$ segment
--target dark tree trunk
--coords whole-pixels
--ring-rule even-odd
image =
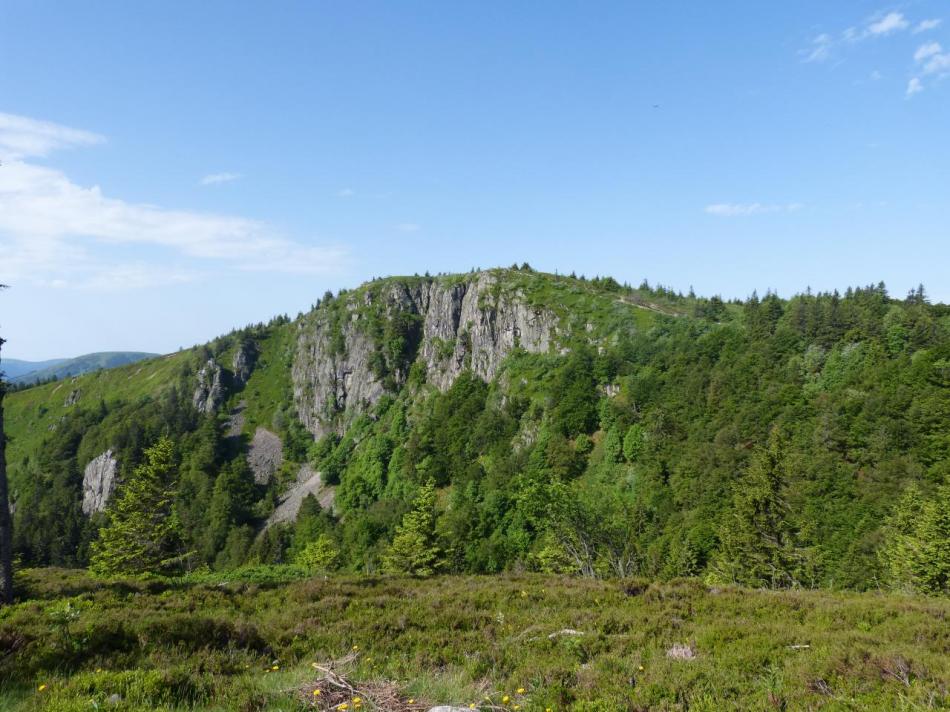
[[[4,384],[0,380],[0,604],[13,602],[12,551],[12,525],[9,504],[9,497],[6,466],[5,451],[6,440],[3,425],[3,406]],[[3,342],[0,338],[0,347]]]

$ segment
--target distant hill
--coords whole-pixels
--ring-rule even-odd
[[[15,384],[26,384],[44,381],[53,378],[60,379],[84,374],[90,372],[118,367],[156,356],[157,354],[138,352],[98,352],[84,355],[69,359],[57,359],[41,362],[32,362],[13,359],[3,359],[0,365],[8,381]]]
[[[17,359],[12,359],[4,357],[0,363],[0,370],[9,381],[32,372],[54,367],[61,364],[66,363],[70,359],[54,359],[42,361],[29,361]]]

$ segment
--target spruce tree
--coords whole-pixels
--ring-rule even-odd
[[[99,531],[99,540],[93,543],[90,570],[97,576],[130,575],[141,575],[161,572],[169,568],[180,547],[180,535],[178,519],[173,506],[174,500],[173,489],[177,472],[174,449],[171,439],[164,437],[144,452],[144,462],[136,468],[129,479],[119,491],[115,504],[108,513],[108,523]]]
[[[932,594],[950,594],[950,486],[941,487],[932,500],[925,499],[917,486],[912,484],[907,489],[887,522],[885,529],[885,542],[878,553],[886,576],[891,587],[901,590]]]
[[[776,430],[772,432],[767,447],[756,452],[735,488],[732,508],[721,524],[719,531],[720,548],[714,569],[719,578],[749,586],[783,587],[795,584],[799,560],[787,505],[783,498],[787,476],[781,439]]]
[[[390,573],[407,574],[421,577],[430,576],[436,572],[439,550],[435,540],[435,503],[436,495],[434,483],[430,481],[420,489],[413,510],[407,513],[397,531],[392,543],[383,560],[384,570]]]

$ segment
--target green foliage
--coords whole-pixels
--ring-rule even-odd
[[[887,580],[907,589],[941,591],[942,549],[913,545],[929,557],[908,574],[879,549],[903,538],[938,541],[943,527],[936,494],[950,477],[950,307],[929,304],[919,289],[906,299],[892,299],[882,285],[782,299],[773,294],[727,303],[644,283],[635,289],[607,278],[548,275],[521,268],[491,271],[482,306],[489,310],[512,298],[559,322],[549,350],[533,354],[516,344],[488,384],[466,369],[444,393],[430,383],[420,352],[421,325],[390,297],[437,283],[450,288],[472,282],[471,274],[384,279],[325,300],[308,316],[247,327],[188,352],[7,395],[12,497],[15,504],[15,553],[30,564],[84,565],[105,515],[84,516],[80,508],[83,467],[108,448],[120,462],[120,480],[128,480],[149,444],[166,435],[174,441],[181,460],[174,501],[185,551],[195,552],[188,565],[217,568],[291,561],[324,534],[337,542],[342,570],[377,572],[422,483],[432,480],[440,495],[432,529],[444,571],[482,573],[546,566],[551,570],[584,540],[592,550],[569,567],[597,577],[627,573],[660,578],[709,574],[756,585],[872,588]],[[298,419],[290,370],[302,340],[319,331],[343,354],[343,325],[371,337],[374,363],[386,393],[363,413],[328,408],[330,434],[315,443]],[[322,474],[324,486],[335,489],[334,515],[309,501],[295,524],[263,527],[283,491],[305,460]],[[269,484],[250,486],[243,468],[247,437],[258,426],[272,428],[284,441],[285,468]],[[212,356],[225,368],[226,401],[218,418],[196,414],[191,404],[196,368]],[[883,526],[902,492],[915,483],[923,494],[915,531]],[[253,344],[257,362],[245,385],[228,378],[230,360],[241,344]],[[456,341],[426,343],[427,354],[471,351],[471,330],[460,323]],[[243,407],[243,432],[225,437],[224,419]],[[771,465],[769,433],[778,428],[785,436]],[[64,405],[73,389],[82,391],[78,404]]]
[[[121,487],[115,504],[108,514],[108,523],[100,531],[99,540],[93,543],[90,570],[99,576],[138,575],[164,572],[175,563],[171,560],[179,553],[180,534],[178,521],[173,507],[175,481],[177,473],[173,444],[166,437],[145,451],[144,461]]]
[[[637,461],[644,449],[644,435],[642,427],[638,424],[633,424],[628,429],[624,437],[623,444],[623,454],[626,461],[632,463]]]
[[[714,565],[715,576],[726,581],[741,583],[745,585],[779,587],[797,583],[797,554],[792,526],[789,520],[789,507],[785,500],[788,477],[782,443],[777,431],[773,431],[767,448],[759,450],[753,457],[748,467],[736,483],[732,508],[725,517],[719,531],[721,545],[719,555]]]
[[[939,488],[932,499],[925,499],[918,487],[911,485],[899,501],[884,530],[885,542],[880,551],[880,555],[885,573],[891,585],[899,589],[932,594],[950,594],[950,485]]]
[[[22,600],[0,614],[0,709],[19,712],[109,709],[147,711],[301,710],[313,707],[312,685],[320,676],[311,666],[351,655],[352,662],[334,670],[361,688],[388,682],[401,700],[415,699],[420,710],[442,704],[465,707],[489,697],[500,708],[505,694],[523,710],[798,710],[817,709],[902,710],[945,709],[950,703],[950,666],[943,623],[950,615],[950,601],[912,596],[822,591],[761,591],[724,586],[708,588],[694,579],[655,584],[638,579],[603,581],[554,575],[440,576],[427,579],[388,577],[315,577],[296,567],[284,566],[201,573],[170,580],[95,580],[79,570],[24,570],[20,579]],[[75,645],[63,645],[48,612],[67,604],[75,611],[68,630]],[[692,661],[668,658],[668,650],[678,644],[696,651]]]
[[[435,488],[433,482],[429,480],[419,491],[413,510],[406,514],[383,560],[384,569],[389,572],[424,577],[434,574],[438,565],[439,549],[435,541]]]
[[[322,534],[317,539],[306,544],[303,549],[295,558],[295,563],[311,572],[320,573],[327,573],[336,569],[339,561],[339,552],[333,539],[328,534]]]

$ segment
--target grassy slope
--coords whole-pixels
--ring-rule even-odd
[[[133,363],[158,356],[157,354],[140,352],[99,352],[76,357],[25,373],[11,379],[14,382],[36,382],[54,378],[61,379],[103,369],[108,369]]]
[[[0,708],[7,710],[88,710],[117,693],[124,701],[117,709],[295,710],[327,707],[301,700],[300,689],[310,690],[317,678],[310,662],[338,659],[358,648],[358,658],[342,672],[358,685],[386,681],[396,684],[402,699],[469,705],[489,695],[497,705],[506,692],[524,710],[622,710],[929,709],[950,707],[950,601],[867,594],[710,589],[693,580],[646,586],[543,576],[445,577],[425,581],[371,577],[279,581],[273,570],[177,583],[97,583],[78,571],[36,570],[23,572],[20,586],[29,600],[0,611]],[[666,651],[676,643],[693,645],[695,660],[670,660]],[[54,621],[67,599],[78,613],[66,631]],[[583,631],[584,636],[548,636],[567,628]]]
[[[77,389],[81,393],[78,407],[92,407],[102,399],[108,404],[132,403],[144,398],[155,398],[177,383],[182,369],[193,369],[193,350],[185,350],[104,371],[100,371],[8,394],[4,400],[5,424],[9,441],[7,456],[13,478],[26,457],[40,448],[43,439],[59,419],[75,406],[65,406],[66,398]],[[259,344],[261,351],[257,366],[244,390],[235,396],[234,403],[243,399],[247,401],[245,432],[252,433],[257,425],[269,427],[275,411],[286,401],[286,394],[290,393],[290,365],[293,356],[295,324],[273,327]],[[219,356],[219,362],[229,369],[234,348]]]
[[[7,452],[11,470],[15,470],[27,454],[37,451],[43,438],[54,424],[73,406],[65,406],[66,397],[77,388],[81,391],[79,405],[90,406],[102,399],[109,403],[134,401],[145,396],[154,397],[176,382],[179,369],[187,363],[190,352],[184,351],[104,371],[100,371],[8,394],[4,399],[5,425],[10,441]]]

